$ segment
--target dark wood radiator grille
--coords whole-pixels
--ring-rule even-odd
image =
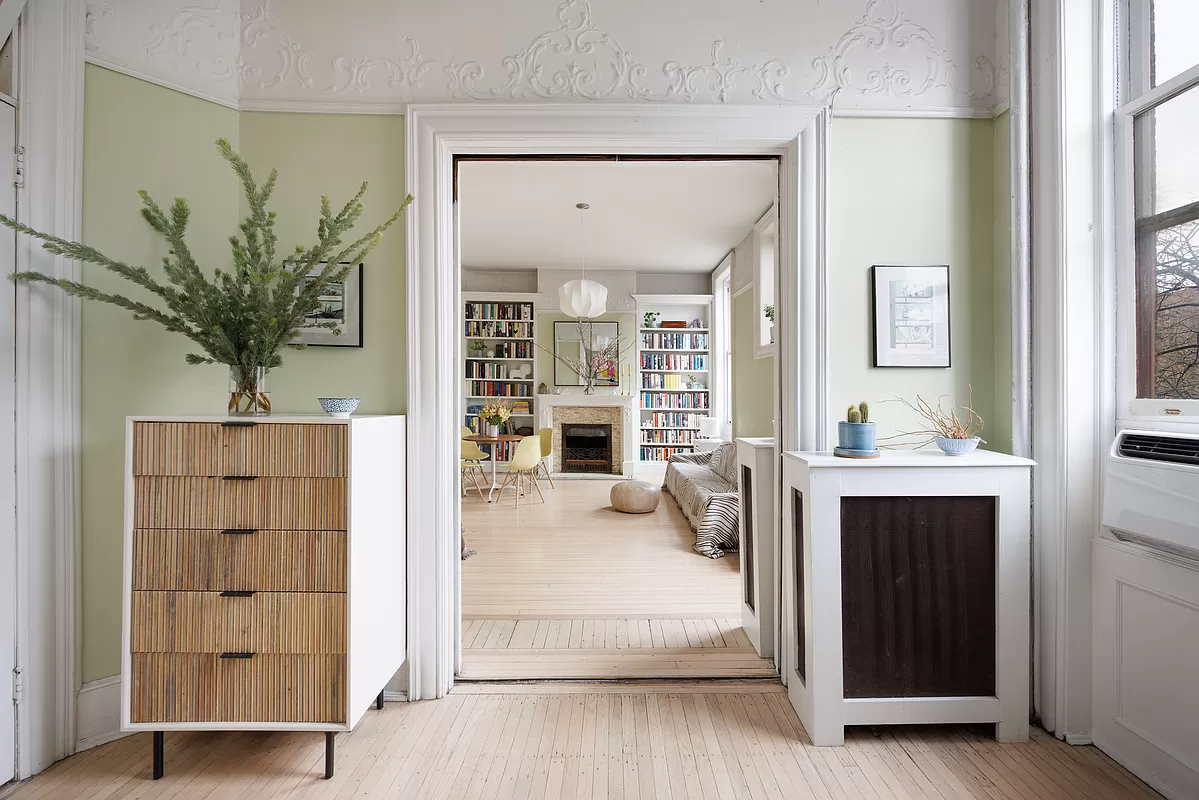
[[[994,497],[844,497],[841,504],[844,697],[993,696],[995,692],[996,546],[996,506]]]

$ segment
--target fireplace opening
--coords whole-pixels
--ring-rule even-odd
[[[612,473],[612,426],[608,424],[562,424],[562,454],[563,473]]]

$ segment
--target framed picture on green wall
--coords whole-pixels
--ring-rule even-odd
[[[363,344],[363,315],[362,304],[363,265],[359,264],[351,268],[344,281],[329,283],[320,298],[321,307],[305,320],[306,324],[294,341],[310,346],[331,347],[350,347],[361,348]],[[309,276],[317,276],[324,267],[322,263]],[[325,327],[328,323],[336,323],[337,329]]]
[[[873,345],[873,367],[945,368],[950,367],[949,269],[948,265],[916,267],[875,265],[871,269],[874,340]]]

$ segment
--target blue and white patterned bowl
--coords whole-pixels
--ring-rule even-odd
[[[953,456],[959,456],[966,455],[973,452],[981,441],[980,437],[975,437],[968,439],[958,439],[943,437],[936,437],[936,444],[946,455]]]
[[[356,410],[361,400],[357,398],[317,398],[322,408],[328,415],[338,418],[348,418]]]

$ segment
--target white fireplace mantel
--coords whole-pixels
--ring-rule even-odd
[[[639,441],[639,433],[635,427],[637,395],[566,393],[562,394],[541,394],[537,396],[538,428],[553,427],[553,408],[558,407],[569,407],[618,408],[622,410],[622,435],[621,472],[626,477],[633,477],[636,464],[636,448]]]

